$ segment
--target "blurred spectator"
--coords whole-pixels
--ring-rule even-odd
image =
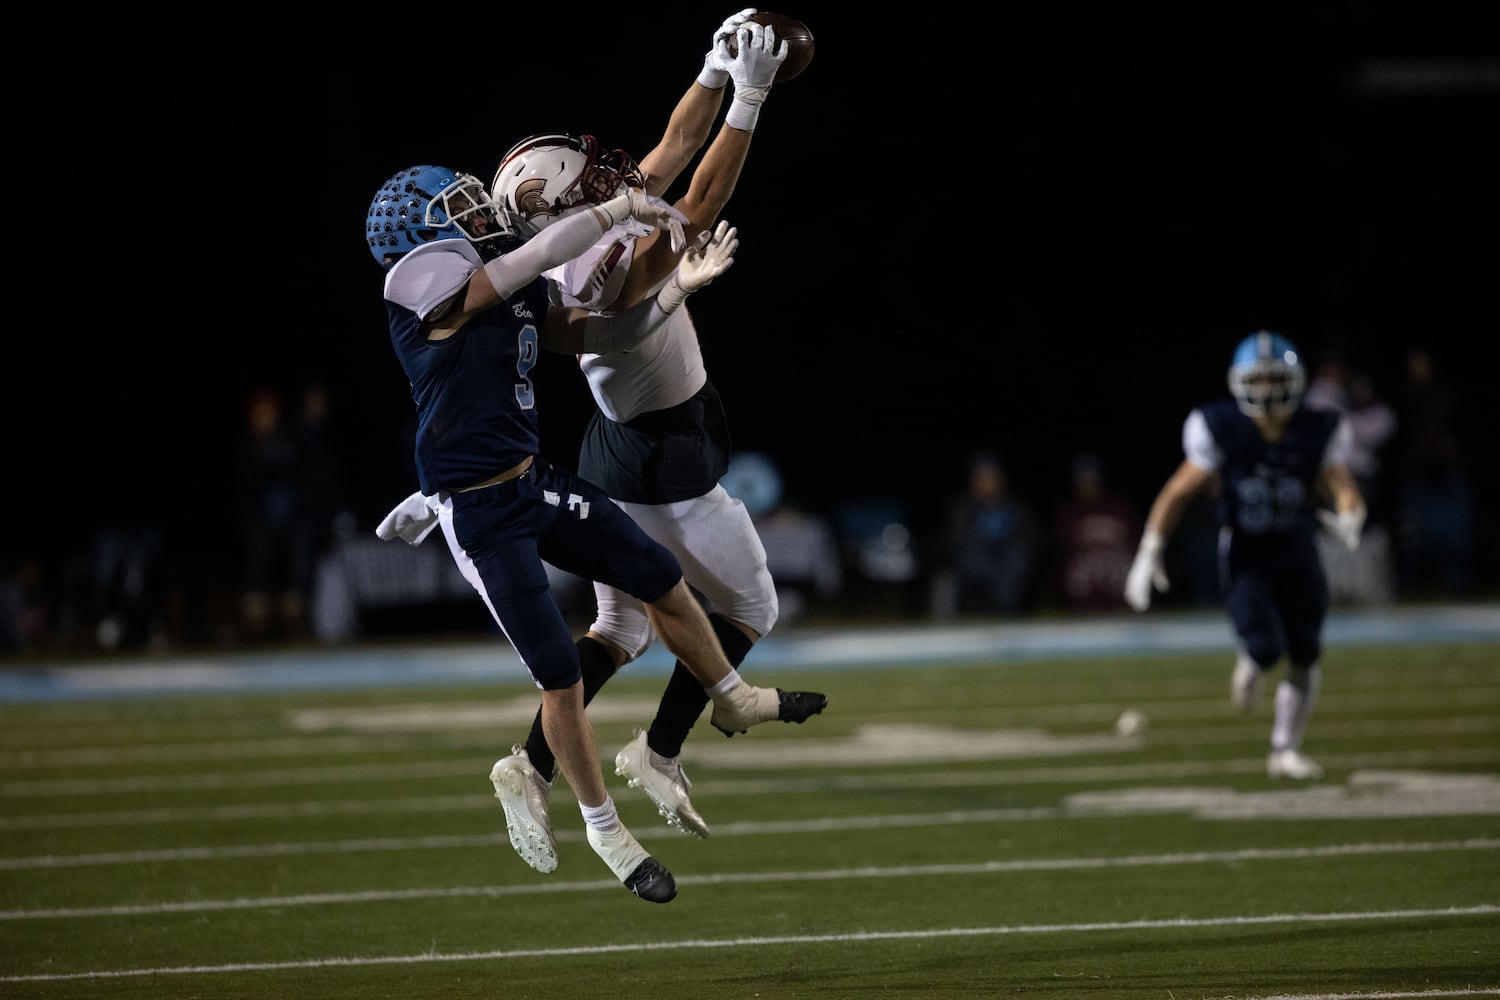
[[[1440,373],[1435,359],[1423,348],[1411,348],[1406,357],[1405,380],[1399,400],[1399,468],[1396,497],[1397,504],[1399,569],[1402,592],[1409,596],[1423,596],[1435,590],[1442,596],[1465,596],[1471,591],[1475,553],[1475,500],[1467,475],[1458,434],[1459,404],[1455,389]]]
[[[1093,613],[1125,610],[1124,587],[1142,529],[1141,519],[1130,501],[1111,490],[1101,460],[1086,452],[1075,457],[1071,469],[1071,494],[1053,513],[1055,564],[1063,604],[1068,610]]]
[[[304,512],[303,467],[299,459],[296,436],[285,426],[283,402],[274,390],[264,387],[253,390],[246,399],[246,425],[237,460],[241,554],[240,627],[245,638],[264,639],[302,631],[305,611],[305,593],[300,573],[303,555],[297,550]]]
[[[306,595],[314,594],[314,577],[318,561],[333,552],[335,540],[354,533],[355,519],[349,508],[343,462],[344,449],[336,434],[330,397],[323,383],[310,383],[302,389],[300,417],[295,433],[295,448],[299,468],[297,485],[301,500],[297,510],[295,536],[292,548],[292,577],[294,590]]]
[[[1031,506],[1012,493],[1005,468],[996,454],[981,450],[972,455],[967,466],[965,490],[949,502],[941,522],[937,563],[931,582],[930,609],[933,616],[942,620],[965,614],[1014,614],[1024,609],[1031,597],[1044,538],[1040,522]]]
[[[887,617],[908,617],[922,614],[927,598],[921,576],[921,566],[911,527],[912,518],[905,502],[897,497],[866,497],[841,501],[834,513],[837,535],[849,585],[846,597],[864,612]]]
[[[805,617],[814,601],[828,601],[838,596],[843,588],[843,572],[834,532],[826,518],[800,511],[795,505],[784,503],[782,475],[768,456],[748,451],[734,454],[720,483],[728,493],[746,506],[766,552],[767,565],[776,587],[779,609],[778,621],[784,627]]]
[[[1344,414],[1349,425],[1352,441],[1347,464],[1365,499],[1369,513],[1359,548],[1353,551],[1326,532],[1320,532],[1315,541],[1329,582],[1330,601],[1341,604],[1384,605],[1394,600],[1396,589],[1394,546],[1389,525],[1388,492],[1382,476],[1382,453],[1396,432],[1398,421],[1395,410],[1376,395],[1373,381],[1367,375],[1352,371],[1340,353],[1327,354],[1317,365],[1304,398],[1307,405]]]
[[[1381,522],[1386,511],[1379,499],[1385,494],[1382,472],[1383,453],[1398,429],[1398,418],[1395,409],[1378,396],[1374,382],[1367,374],[1351,370],[1341,355],[1335,353],[1325,357],[1316,368],[1304,398],[1306,405],[1343,413],[1348,420],[1353,438],[1353,446],[1349,458],[1349,468],[1359,486],[1369,508],[1368,526]]]
[[[0,653],[25,653],[33,651],[44,643],[49,625],[44,575],[41,563],[33,558],[25,558],[0,572]]]

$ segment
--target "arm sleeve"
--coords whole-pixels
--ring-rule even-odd
[[[592,209],[583,209],[551,224],[523,245],[485,264],[484,269],[496,291],[502,299],[507,299],[544,272],[585,253],[606,230]]]
[[[1215,441],[1201,409],[1193,409],[1184,422],[1182,437],[1184,455],[1187,460],[1209,472],[1217,472],[1222,464],[1222,452]]]

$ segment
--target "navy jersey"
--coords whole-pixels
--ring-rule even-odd
[[[1313,546],[1315,527],[1315,486],[1340,418],[1338,413],[1303,406],[1292,414],[1281,437],[1273,442],[1265,439],[1252,419],[1243,413],[1232,399],[1222,399],[1199,408],[1219,454],[1217,470],[1222,483],[1217,510],[1221,526],[1231,530],[1230,555],[1273,554],[1291,547]]]
[[[1229,614],[1243,649],[1263,669],[1273,664],[1284,654],[1303,666],[1317,661],[1321,654],[1321,632],[1328,605],[1327,581],[1315,543],[1315,484],[1325,463],[1342,461],[1341,450],[1347,446],[1347,429],[1337,413],[1304,406],[1293,412],[1280,439],[1271,443],[1231,399],[1204,405],[1191,417],[1183,435],[1190,459],[1222,477],[1217,510],[1221,527],[1221,575]],[[1342,426],[1346,437],[1334,437]]]
[[[453,239],[422,246],[397,262],[386,279],[386,300],[391,342],[408,378],[418,417],[415,447],[416,468],[422,493],[432,495],[478,484],[538,453],[539,429],[531,372],[539,357],[539,329],[548,308],[547,283],[541,276],[503,303],[477,314],[447,340],[430,341],[422,334],[423,317],[439,317],[452,295],[461,293],[470,275],[482,265],[467,240]]]

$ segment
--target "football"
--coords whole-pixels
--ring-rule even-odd
[[[778,49],[784,40],[788,47],[787,55],[777,72],[775,82],[779,83],[796,78],[807,68],[813,58],[815,46],[813,35],[804,23],[789,15],[766,11],[759,11],[748,19],[773,29]],[[731,55],[737,54],[737,36],[729,36],[728,47]]]

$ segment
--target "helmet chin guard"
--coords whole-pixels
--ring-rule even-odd
[[[528,137],[515,144],[502,158],[491,187],[491,197],[517,229],[531,236],[572,209],[598,204],[615,196],[625,187],[644,187],[644,178],[636,162],[621,149],[604,150],[592,135],[575,136],[564,133],[544,133]]]

